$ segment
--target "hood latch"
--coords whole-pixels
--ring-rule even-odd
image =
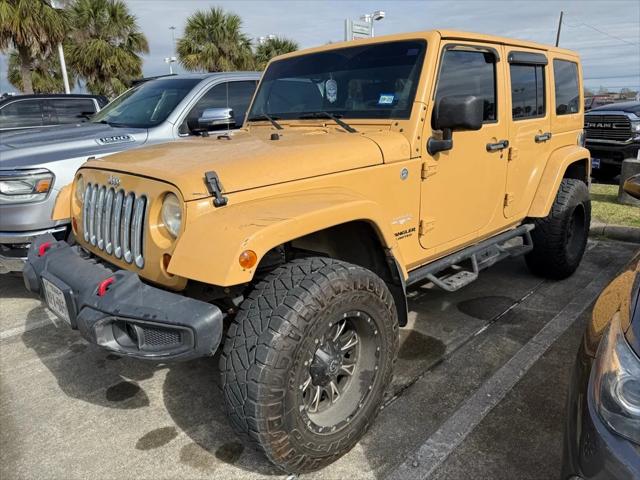
[[[213,204],[217,207],[221,207],[227,205],[228,201],[227,197],[222,194],[222,185],[216,172],[214,171],[205,172],[205,178],[206,184],[210,194],[213,195],[214,199]]]

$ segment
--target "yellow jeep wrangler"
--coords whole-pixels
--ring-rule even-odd
[[[390,380],[398,346],[398,329],[407,323],[406,288],[429,283],[452,292],[476,279],[481,270],[508,256],[522,255],[534,274],[559,279],[572,275],[584,254],[590,222],[589,153],[583,146],[583,105],[580,60],[574,52],[538,44],[464,32],[431,31],[334,44],[281,56],[269,63],[249,110],[243,130],[130,151],[84,163],[71,187],[60,194],[53,216],[71,219],[76,246],[44,236],[32,244],[24,276],[28,289],[40,294],[51,310],[90,341],[120,355],[159,361],[213,355],[218,349],[226,409],[235,428],[250,438],[274,464],[289,472],[315,471],[351,449],[373,422]],[[207,118],[216,118],[221,112],[208,111]]]

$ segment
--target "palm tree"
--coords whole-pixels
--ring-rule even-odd
[[[187,19],[184,36],[178,40],[177,47],[178,58],[185,69],[192,71],[209,71],[209,72],[250,69],[253,65],[253,58],[250,38],[241,32],[242,20],[238,15],[224,12],[222,8],[212,8],[207,11],[197,11]]]
[[[33,93],[33,87],[32,72],[34,59],[48,56],[54,47],[65,38],[68,26],[68,19],[65,11],[52,8],[49,3],[42,0],[0,0],[0,50],[5,51],[11,47],[15,49],[21,79],[20,83],[24,93]]]
[[[31,72],[32,88],[34,93],[64,93],[64,85],[58,55],[51,55],[43,56],[39,55],[32,59],[31,68]],[[8,66],[8,81],[19,90],[24,91],[24,85],[21,73],[21,62],[20,57],[17,51],[13,50],[9,55]],[[72,72],[68,72],[70,84],[74,85],[75,81]]]
[[[292,52],[299,49],[299,45],[295,41],[281,37],[270,37],[257,46],[255,54],[255,65],[257,70],[263,70],[271,59],[276,56]]]
[[[140,54],[149,52],[147,40],[139,28],[136,17],[130,13],[126,4],[121,0],[75,0],[70,9],[70,19],[74,30],[69,47],[69,63],[72,69],[85,80],[87,89],[92,93],[113,97],[123,92],[132,80],[142,75],[142,60]]]

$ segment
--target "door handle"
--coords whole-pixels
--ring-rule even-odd
[[[485,146],[488,152],[493,152],[501,150],[508,148],[509,144],[509,140],[501,140],[495,143],[489,143]]]
[[[541,143],[550,140],[552,136],[552,133],[550,132],[545,132],[545,133],[537,135],[536,134],[534,138],[536,143]]]

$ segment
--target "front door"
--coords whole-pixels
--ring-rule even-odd
[[[508,100],[511,119],[510,126],[510,141],[507,179],[505,191],[504,218],[524,217],[529,203],[534,194],[549,155],[551,134],[550,129],[550,115],[548,109],[548,86],[547,57],[542,52],[518,47],[507,50],[509,89],[511,95]]]
[[[429,116],[441,98],[452,95],[474,95],[484,100],[484,120],[482,128],[476,131],[453,131],[453,149],[432,155],[425,154],[421,195],[421,231],[420,241],[423,248],[430,249],[429,255],[452,249],[471,240],[498,215],[501,220],[506,172],[506,157],[508,145],[508,130],[505,112],[506,101],[503,94],[505,81],[498,51],[494,47],[473,43],[461,44],[453,42],[443,44],[434,100],[429,110]],[[428,125],[425,129],[426,136],[433,135]],[[436,137],[440,132],[432,132]]]

